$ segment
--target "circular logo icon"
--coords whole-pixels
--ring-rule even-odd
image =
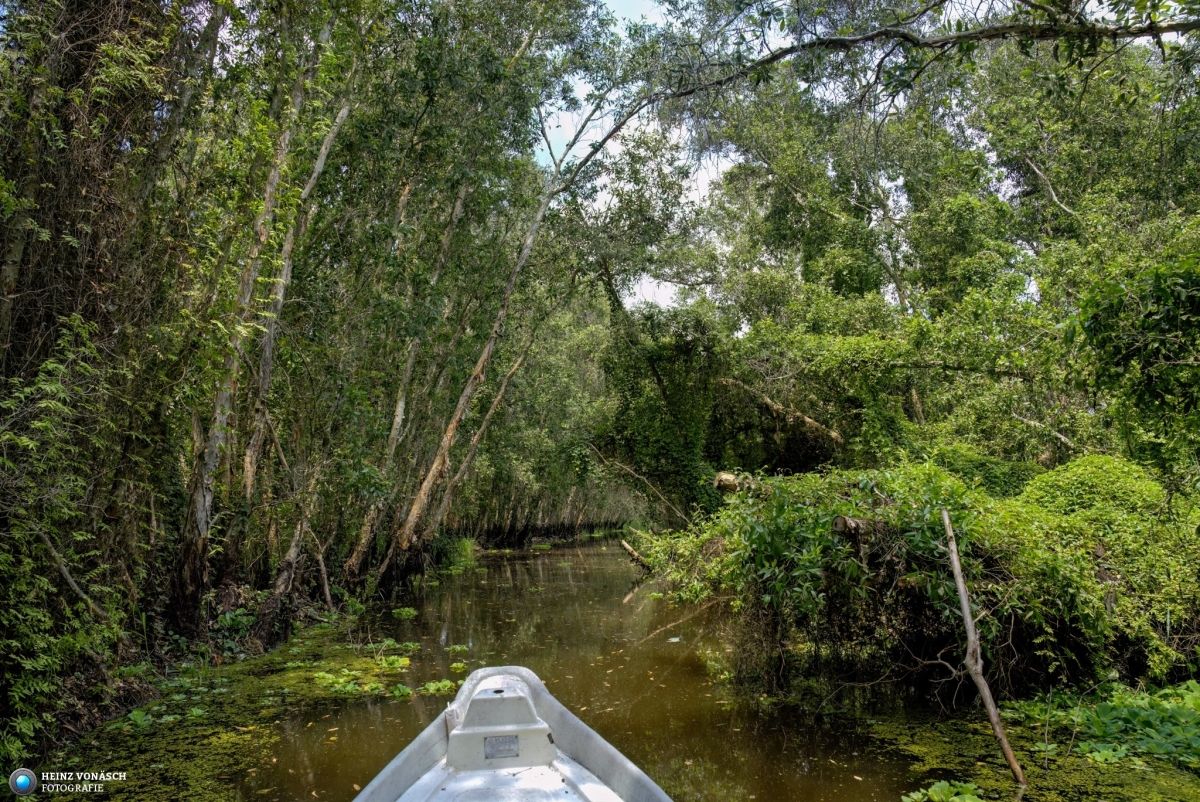
[[[33,793],[37,789],[38,783],[36,775],[30,769],[20,768],[15,771],[10,775],[9,784],[11,791],[18,796],[25,796]]]

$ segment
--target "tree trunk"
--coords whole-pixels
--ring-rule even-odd
[[[503,379],[489,408],[473,436],[466,453],[457,471],[444,490],[438,509],[427,525],[425,536],[427,540],[433,536],[448,512],[455,490],[465,478],[478,447],[488,427],[490,421],[501,404],[509,382],[520,368],[533,342],[532,334],[524,349]]]
[[[270,649],[287,635],[280,637],[277,624],[285,596],[290,590],[294,578],[296,565],[303,540],[305,522],[303,519],[297,522],[292,540],[277,573],[271,594],[260,610],[251,635],[263,644],[264,649]]]
[[[408,392],[415,363],[423,337],[417,335],[410,340],[403,374],[397,393],[397,398],[382,467],[385,475],[390,472],[396,450],[403,437],[403,428],[408,402]],[[359,538],[352,553],[343,566],[343,571],[347,581],[352,584],[357,582],[375,534],[375,528],[386,502],[379,498],[370,507],[365,515]],[[431,288],[437,285],[448,257],[451,243],[457,226],[464,212],[466,198],[469,191],[469,182],[463,182],[459,187],[430,281]],[[398,204],[396,225],[402,224],[411,186],[411,181],[406,187]],[[393,247],[399,247],[400,241],[398,235]]]
[[[397,550],[404,551],[410,546],[415,532],[424,514],[435,486],[447,469],[450,449],[477,390],[483,382],[497,343],[504,329],[510,301],[520,274],[532,252],[543,218],[555,193],[546,192],[523,243],[522,249],[509,276],[491,332],[461,393],[455,409],[447,425],[434,458],[427,470],[402,526],[394,533],[389,551],[378,571],[381,577]]]
[[[295,82],[291,95],[291,114],[278,139],[272,165],[266,181],[262,207],[253,224],[254,236],[240,277],[236,302],[236,319],[230,329],[229,341],[204,447],[197,455],[190,482],[188,507],[183,526],[175,575],[174,614],[179,631],[184,634],[193,634],[199,630],[202,597],[208,585],[207,548],[212,521],[215,478],[226,450],[229,419],[231,413],[244,331],[254,312],[254,291],[261,262],[261,254],[269,237],[269,225],[273,215],[278,187],[293,137],[296,118],[304,102],[307,69]],[[317,48],[322,48],[329,32],[326,27]]]
[[[267,402],[273,366],[274,349],[285,296],[292,274],[294,249],[297,242],[303,239],[313,210],[304,208],[322,173],[331,147],[351,109],[351,103],[348,98],[341,107],[323,141],[309,179],[299,198],[300,213],[297,220],[288,230],[281,251],[282,262],[280,275],[274,286],[262,337],[258,381],[258,389],[253,429],[244,457],[244,491],[247,502],[252,498],[256,478],[257,464],[265,438]],[[353,65],[350,73],[352,81],[354,70]]]
[[[334,606],[331,597],[330,588],[327,571],[323,558],[324,549],[329,545],[322,546],[310,528],[308,528],[308,532],[312,538],[315,548],[315,552],[318,563],[324,598],[329,612],[334,612]]]

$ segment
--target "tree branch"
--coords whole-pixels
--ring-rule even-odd
[[[823,425],[799,411],[779,404],[766,395],[735,379],[723,378],[715,380],[717,384],[738,388],[756,397],[776,415],[782,417],[789,423],[797,420],[802,423],[808,428],[825,436],[839,446],[844,445],[844,439],[840,433]]]
[[[1052,429],[1047,425],[1034,420],[1023,417],[1015,413],[1011,413],[1013,418],[1032,427],[1045,430],[1069,448],[1073,450],[1076,449],[1075,444],[1068,438],[1064,435]]]
[[[1200,19],[1181,19],[1164,23],[1152,22],[1136,25],[1114,25],[1099,23],[1024,22],[1014,21],[985,25],[977,28],[924,37],[904,27],[886,26],[855,35],[835,36],[819,36],[770,52],[762,58],[740,65],[727,75],[705,82],[661,93],[657,99],[679,99],[734,83],[758,71],[803,52],[826,51],[848,52],[859,46],[881,42],[902,42],[913,48],[928,49],[945,49],[963,44],[1013,39],[1045,41],[1074,37],[1092,39],[1130,39],[1187,33],[1200,30]]]
[[[1044,183],[1054,203],[1062,209],[1073,216],[1078,216],[1077,212],[1066,206],[1058,197],[1049,179],[1038,167],[1038,166],[1027,157],[1023,160],[1036,174]]]
[[[588,443],[589,447],[593,450],[605,465],[613,464],[645,483],[659,498],[668,507],[686,523],[689,519],[672,504],[649,480],[637,473],[632,469],[616,460],[607,460],[595,446],[594,444]]]

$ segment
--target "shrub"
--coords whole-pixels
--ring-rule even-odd
[[[969,484],[976,482],[991,495],[998,497],[1010,497],[1019,494],[1033,478],[1046,472],[1042,466],[1033,462],[1016,462],[983,455],[967,445],[958,444],[937,448],[932,455],[932,461]]]
[[[750,480],[714,515],[683,533],[646,538],[646,553],[674,580],[676,594],[695,599],[724,587],[733,590],[744,608],[761,608],[782,623],[781,637],[799,645],[792,651],[833,668],[841,661],[929,665],[940,657],[954,663],[963,650],[959,604],[949,568],[940,511],[946,507],[955,526],[985,652],[997,685],[1009,689],[1053,675],[1069,681],[1094,678],[1114,665],[1128,678],[1161,677],[1186,660],[1172,648],[1200,642],[1198,618],[1200,550],[1193,535],[1195,516],[1179,506],[1168,515],[1163,489],[1135,465],[1110,457],[1088,457],[1033,478],[1020,496],[1000,500],[970,488],[938,465],[906,463],[887,471],[847,471]],[[838,527],[839,516],[856,523]]]
[[[1085,510],[1104,509],[1138,515],[1150,515],[1161,510],[1165,502],[1166,494],[1162,487],[1140,466],[1119,458],[1103,455],[1091,455],[1083,457],[1053,471],[1039,476],[1030,481],[1022,494],[1023,500],[1061,514],[1068,515]]]

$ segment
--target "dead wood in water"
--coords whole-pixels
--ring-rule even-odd
[[[630,555],[632,559],[645,569],[649,570],[649,564],[632,546],[622,539],[620,542],[622,546]]]
[[[1024,787],[1027,783],[1023,771],[1007,739],[998,710],[983,672],[980,641],[978,636],[957,548],[954,531],[947,511],[943,507],[942,517],[947,538],[950,561],[959,598],[967,639],[967,648],[963,663],[977,688],[985,707],[992,728],[1011,771],[1018,784]]]

